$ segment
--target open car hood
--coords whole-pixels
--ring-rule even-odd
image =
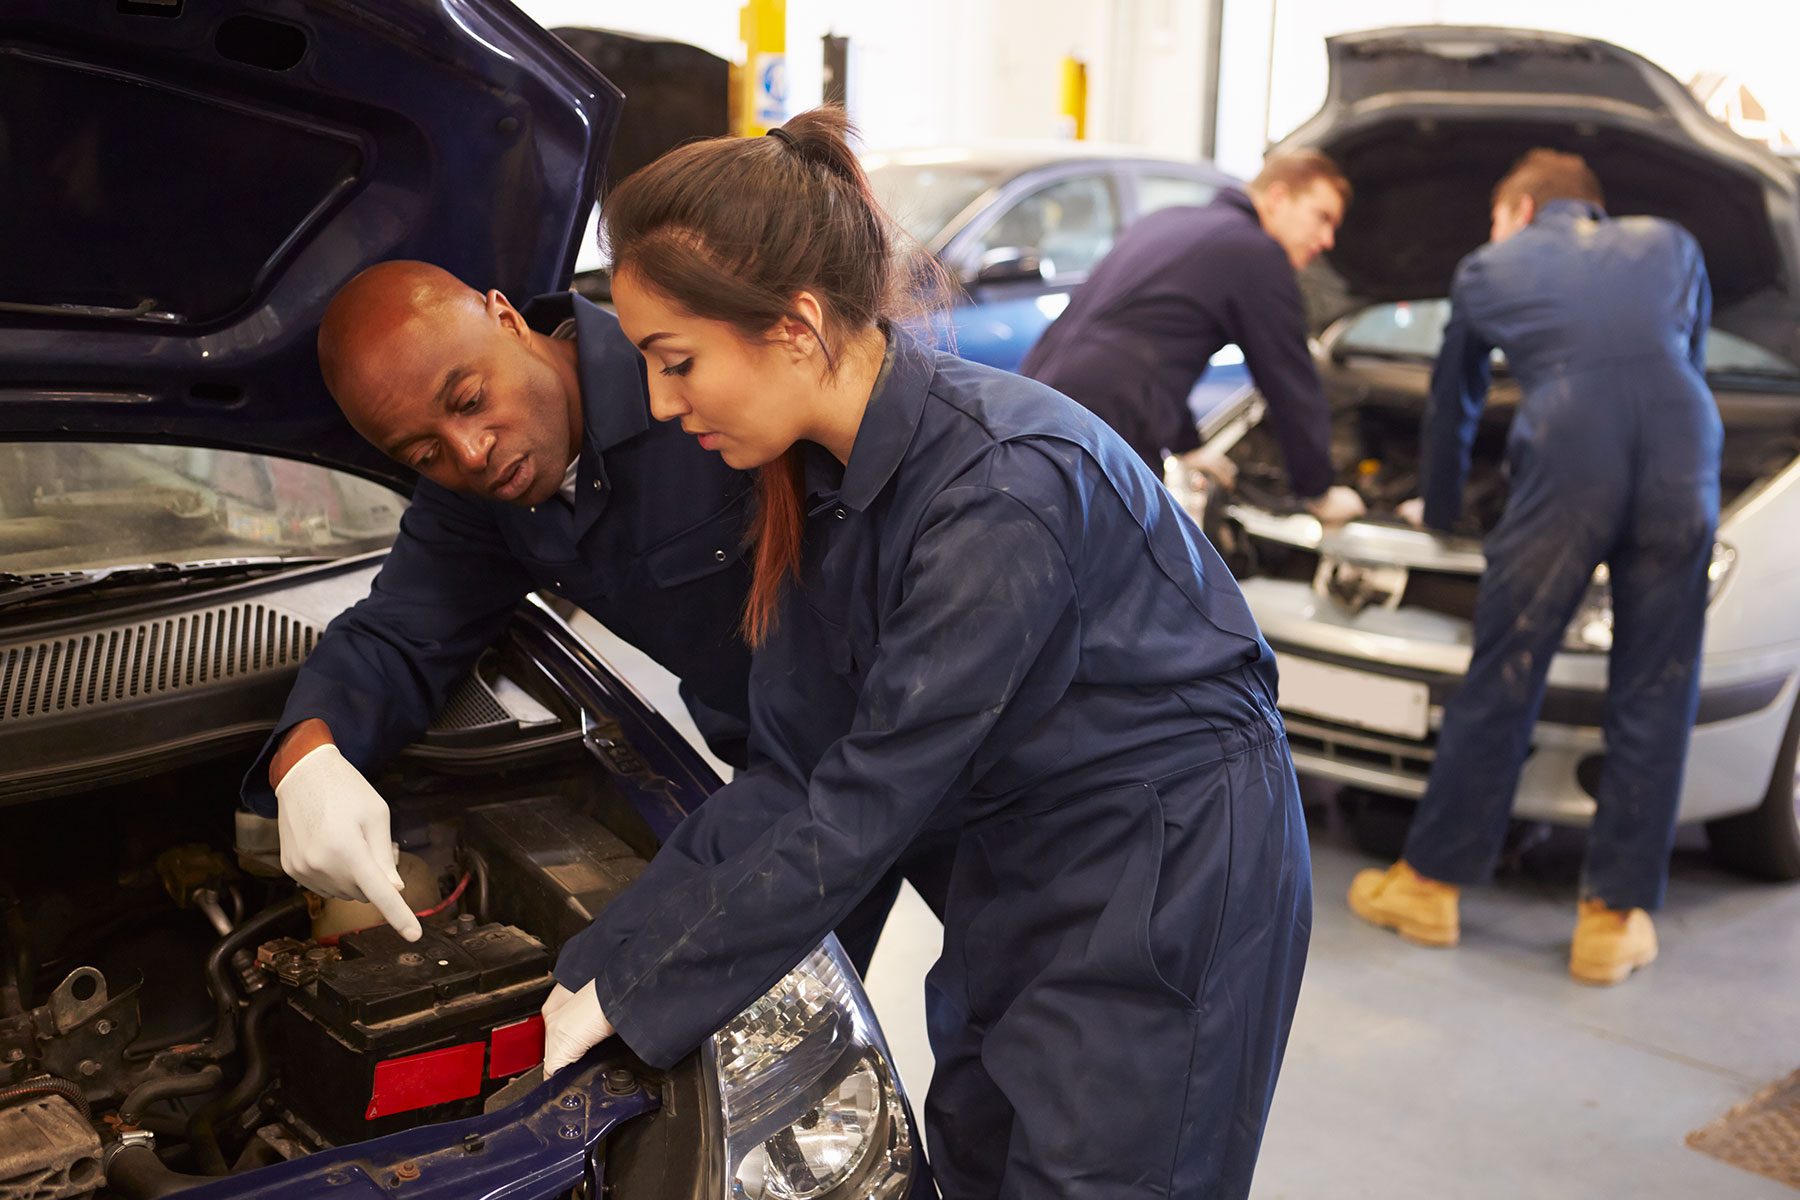
[[[1369,302],[1444,296],[1459,258],[1487,240],[1491,190],[1519,156],[1539,145],[1580,153],[1600,177],[1611,213],[1666,216],[1693,232],[1704,250],[1714,290],[1718,325],[1800,362],[1800,175],[1778,155],[1729,131],[1668,73],[1634,53],[1595,39],[1526,30],[1434,26],[1384,29],[1329,38],[1328,97],[1319,112],[1282,142],[1278,149],[1317,148],[1334,158],[1357,191],[1327,264],[1348,294],[1338,312]]]
[[[412,475],[357,439],[325,391],[315,362],[315,331],[330,296],[358,270],[381,259],[416,258],[437,263],[478,287],[498,287],[517,300],[566,285],[624,98],[575,53],[502,0],[10,0],[0,8],[0,225],[13,232],[0,263],[0,438],[100,438],[204,444],[295,456],[410,486]]]

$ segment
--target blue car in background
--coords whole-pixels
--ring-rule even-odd
[[[879,199],[906,231],[939,257],[964,290],[950,318],[954,350],[964,358],[1016,372],[1029,350],[1130,222],[1170,205],[1205,205],[1223,188],[1242,187],[1240,181],[1209,164],[1155,156],[1137,148],[1113,148],[1082,142],[1015,143],[870,153],[863,160]],[[1250,382],[1242,354],[1235,345],[1225,347],[1189,399],[1197,421]]]
[[[0,217],[15,232],[0,262],[0,827],[0,1195],[293,1200],[317,1196],[535,1200],[901,1200],[935,1195],[902,1087],[859,980],[832,937],[680,1064],[654,1070],[615,1038],[543,1081],[541,1006],[557,949],[630,883],[679,821],[719,786],[718,777],[559,615],[559,581],[541,576],[427,730],[376,775],[410,879],[422,891],[424,938],[408,944],[366,912],[328,926],[334,907],[299,891],[274,860],[273,822],[235,812],[241,781],[324,628],[371,590],[406,508],[414,476],[356,436],[323,387],[314,340],[325,303],[348,278],[378,259],[422,258],[520,300],[565,286],[624,102],[616,86],[505,0],[10,0],[0,7]],[[727,560],[710,521],[654,550],[655,571],[693,580]]]

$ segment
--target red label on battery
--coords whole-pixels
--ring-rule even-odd
[[[484,1044],[476,1042],[379,1062],[374,1069],[372,1095],[364,1118],[370,1120],[478,1095],[481,1087]]]
[[[502,1078],[511,1076],[542,1063],[544,1055],[545,1033],[542,1015],[535,1015],[525,1020],[509,1025],[495,1028],[492,1032],[488,1074],[490,1078]]]

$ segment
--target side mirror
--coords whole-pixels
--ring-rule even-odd
[[[1001,247],[986,252],[982,257],[977,271],[970,283],[977,286],[998,284],[1043,283],[1055,275],[1054,262],[1040,255],[1036,249],[1027,247]]]

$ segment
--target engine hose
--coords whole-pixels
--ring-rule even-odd
[[[189,1175],[174,1171],[161,1161],[149,1146],[132,1145],[121,1147],[106,1160],[105,1172],[108,1189],[127,1200],[149,1200],[215,1181],[209,1176]]]
[[[140,1084],[127,1095],[117,1113],[122,1124],[135,1125],[137,1119],[150,1104],[164,1099],[202,1094],[216,1088],[223,1081],[223,1071],[215,1064],[211,1064],[192,1074],[159,1077]]]
[[[270,1050],[270,1030],[275,1012],[284,997],[279,989],[270,988],[257,995],[251,1002],[242,1027],[244,1073],[229,1091],[203,1108],[188,1124],[186,1134],[201,1170],[213,1176],[228,1174],[229,1170],[217,1137],[217,1129],[257,1099],[269,1083],[273,1073],[273,1060]]]
[[[270,938],[284,924],[304,918],[308,912],[304,894],[297,893],[287,899],[262,910],[244,921],[214,945],[205,962],[205,978],[215,1004],[215,1026],[207,1056],[215,1060],[227,1057],[236,1047],[236,1031],[238,1016],[238,991],[232,980],[232,958],[237,951],[251,948]]]
[[[68,1101],[78,1109],[83,1119],[92,1123],[91,1108],[80,1087],[72,1081],[53,1076],[43,1076],[18,1085],[0,1089],[0,1106],[37,1095],[56,1095]]]

